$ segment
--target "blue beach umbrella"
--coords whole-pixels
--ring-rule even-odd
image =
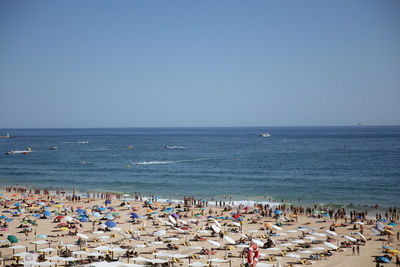
[[[140,217],[138,215],[137,213],[132,213],[131,216],[131,218],[135,219]]]
[[[397,224],[392,222],[387,225],[393,226],[396,226]]]
[[[42,234],[37,236],[39,238],[47,238],[47,236]]]
[[[107,208],[99,207],[98,210],[101,211],[105,211],[106,209]]]
[[[39,218],[41,216],[38,214],[33,214],[32,216],[36,218]]]
[[[101,217],[100,213],[97,212],[93,212],[93,216],[97,218]]]
[[[275,210],[274,213],[278,215],[282,214],[282,211],[278,210]]]
[[[18,207],[22,204],[19,203],[15,203],[14,206]]]
[[[106,215],[106,219],[109,220],[114,220],[115,218],[110,214],[108,215]]]
[[[391,262],[388,258],[381,256],[382,257],[378,257],[378,261],[379,260],[385,263],[390,263]]]
[[[107,204],[111,204],[112,203],[111,200],[107,200],[109,199],[105,200],[105,202],[106,206]]]
[[[154,203],[151,201],[146,202],[151,205],[152,204]]]
[[[5,219],[8,218],[4,215],[1,215],[0,218],[1,219]]]
[[[47,210],[45,210],[44,213],[45,216],[47,217],[51,215],[51,212]]]
[[[78,220],[81,222],[87,222],[88,221],[86,217],[83,217]]]
[[[75,211],[79,214],[84,214],[85,212],[85,210],[84,209],[80,209],[80,208]]]
[[[116,223],[112,221],[108,221],[104,224],[108,227],[111,228],[116,227]]]
[[[14,220],[10,218],[9,219],[5,219],[5,221],[10,222]]]

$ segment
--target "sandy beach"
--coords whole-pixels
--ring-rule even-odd
[[[72,194],[43,194],[43,190],[35,191],[15,188],[0,191],[0,237],[1,265],[6,266],[46,266],[69,265],[106,266],[242,266],[249,262],[248,252],[251,245],[253,265],[247,266],[300,266],[304,265],[325,266],[395,266],[399,245],[399,231],[397,210],[382,211],[380,222],[364,213],[354,213],[348,210],[322,210],[318,207],[264,206],[232,206],[228,203],[222,207],[200,200],[188,198],[181,202],[158,202],[157,198],[150,200],[126,200],[127,196],[119,196],[108,194],[98,195],[72,197]],[[392,263],[377,263],[375,259],[384,255]]]

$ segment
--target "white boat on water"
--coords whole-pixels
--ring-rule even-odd
[[[266,133],[262,133],[261,132],[260,137],[270,137],[271,135],[267,132]]]

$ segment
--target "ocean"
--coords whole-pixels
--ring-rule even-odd
[[[369,126],[349,127],[250,127],[228,128],[118,128],[88,129],[0,129],[1,136],[8,132],[13,138],[0,138],[0,185],[27,184],[42,188],[62,187],[66,190],[77,189],[81,192],[108,191],[127,194],[140,192],[144,195],[154,194],[162,198],[182,199],[185,195],[205,199],[224,199],[228,196],[237,201],[282,202],[313,204],[327,204],[332,206],[353,205],[357,207],[374,206],[388,207],[400,204],[400,126],[375,127]],[[6,155],[8,151],[23,151],[28,149],[32,150],[27,154],[18,153]],[[271,137],[260,137],[259,133],[269,132]],[[57,146],[57,150],[49,149]]]

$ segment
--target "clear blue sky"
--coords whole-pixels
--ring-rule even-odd
[[[326,1],[186,1],[124,1],[80,1],[26,1],[2,0],[0,6],[0,128],[17,127],[119,127],[164,126],[272,126],[301,125],[354,125],[358,122],[371,125],[400,125],[400,0]]]

